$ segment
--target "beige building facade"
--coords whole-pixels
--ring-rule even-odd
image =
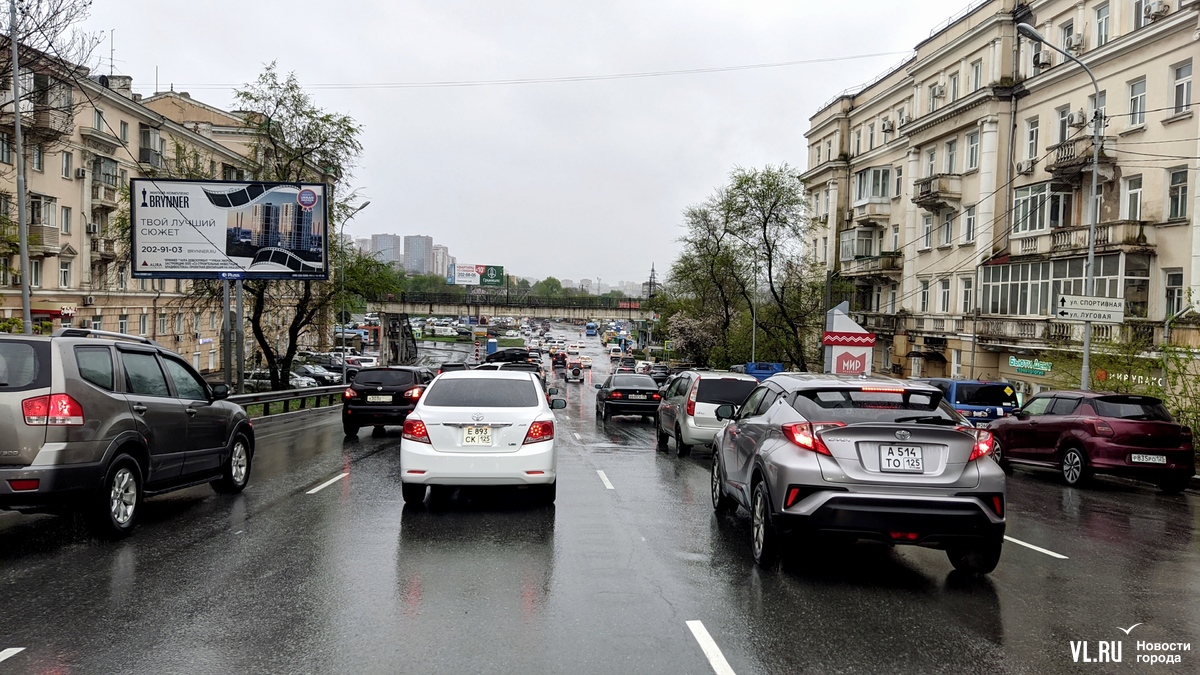
[[[1125,299],[1125,325],[1094,324],[1093,340],[1166,340],[1164,321],[1185,312],[1200,289],[1200,199],[1195,195],[1200,132],[1192,86],[1192,62],[1200,56],[1200,1],[1047,0],[1019,4],[1013,0],[977,0],[918,44],[913,55],[872,82],[835,98],[809,119],[809,169],[804,175],[818,232],[812,244],[815,259],[831,266],[854,287],[852,306],[856,318],[877,336],[873,369],[898,375],[1008,380],[1027,395],[1052,385],[1057,375],[1046,353],[1080,348],[1083,325],[1056,320],[1052,305],[1062,295],[1083,295],[1089,219],[1097,201],[1090,196],[1093,119],[1098,108],[1102,116],[1099,217],[1096,233],[1095,295]],[[1078,57],[1095,73],[1101,92],[1098,102],[1089,78],[1077,64],[1016,33],[1017,22],[1030,23],[1046,40]],[[1194,340],[1194,331],[1173,331],[1169,340]]]

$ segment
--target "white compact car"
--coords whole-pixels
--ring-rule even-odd
[[[432,382],[405,421],[400,450],[402,494],[405,503],[418,504],[424,502],[427,486],[527,486],[538,491],[544,503],[553,503],[556,495],[555,419],[552,410],[566,407],[566,399],[548,399],[536,374],[514,370],[470,370],[444,372]]]

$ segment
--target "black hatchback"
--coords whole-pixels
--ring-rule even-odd
[[[425,368],[401,366],[363,368],[343,393],[342,423],[346,436],[355,437],[362,426],[373,426],[380,429],[388,425],[402,425],[417,403],[433,376],[432,372]]]

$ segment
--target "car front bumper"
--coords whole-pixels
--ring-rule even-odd
[[[554,483],[556,479],[556,455],[553,440],[525,445],[515,452],[496,453],[438,452],[429,444],[403,439],[400,450],[401,482],[429,485],[530,485]]]

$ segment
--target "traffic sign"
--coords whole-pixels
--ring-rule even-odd
[[[1060,295],[1057,302],[1054,315],[1056,320],[1074,322],[1088,322],[1122,324],[1124,319],[1125,300],[1118,298],[1084,296]]]

